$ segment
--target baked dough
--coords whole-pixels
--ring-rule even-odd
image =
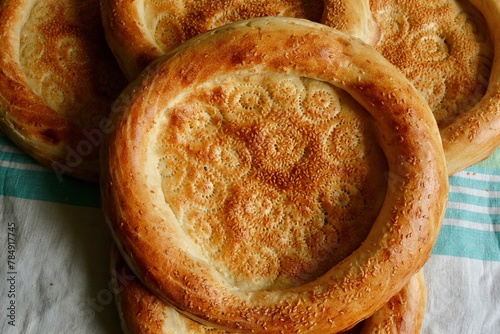
[[[0,3],[0,33],[2,37],[2,45],[0,49],[0,128],[17,144],[41,163],[53,169],[58,177],[67,174],[86,180],[97,182],[99,171],[99,147],[105,134],[111,130],[107,121],[113,100],[117,98],[126,81],[106,43],[100,20],[99,1],[13,0],[5,0]]]
[[[324,11],[320,22],[327,25],[361,39],[367,43],[372,45],[378,41],[380,37],[380,30],[373,17],[373,14],[370,8],[370,4],[368,0],[324,0]]]
[[[304,20],[274,17],[238,22],[196,37],[152,65],[124,93],[121,100],[130,101],[117,114],[115,129],[102,153],[103,175],[101,186],[104,212],[118,247],[133,270],[154,293],[191,318],[218,328],[253,331],[257,333],[325,333],[345,330],[372,314],[400,290],[428,259],[441,225],[447,201],[448,183],[447,171],[437,125],[427,104],[401,73],[370,47],[356,39],[323,25]],[[349,152],[363,156],[371,152],[358,150],[360,130],[344,120],[335,118],[342,104],[364,106],[373,122],[377,140],[387,160],[387,191],[373,226],[360,246],[330,268],[323,268],[317,259],[334,249],[349,229],[337,230],[337,222],[347,222],[356,209],[370,203],[371,193],[360,193],[348,185],[366,165],[361,160],[339,161],[336,155]],[[315,268],[326,269],[318,277],[314,276]],[[319,232],[310,236],[311,227],[315,225]],[[334,176],[349,176],[349,183]],[[314,273],[306,284],[303,279],[309,273]],[[232,254],[227,259],[219,254]]]
[[[359,36],[376,47],[379,52],[404,73],[407,77],[424,96],[430,105],[440,128],[450,175],[466,168],[488,157],[500,144],[500,64],[500,3],[496,0],[447,0],[423,1],[368,0],[371,14],[365,13],[363,17],[365,29],[377,32],[378,38]],[[340,13],[336,18],[341,22],[351,16]],[[338,27],[339,23],[333,22],[333,26]]]
[[[127,265],[114,246],[111,253],[110,269],[116,305],[121,322],[122,328],[125,334],[200,334],[204,333],[221,334],[228,334],[229,332],[205,326],[182,315],[175,309],[158,298],[140,282]],[[421,333],[426,305],[427,293],[422,269],[418,274],[413,276],[405,287],[395,296],[390,299],[388,303],[369,318],[360,323],[355,328],[343,333],[348,334],[416,334]]]
[[[414,275],[399,293],[390,299],[389,302],[371,316],[349,331],[344,334],[417,334],[422,332],[424,318],[427,302],[427,293],[423,270]]]
[[[170,0],[164,1],[147,0],[143,1],[125,0],[102,0],[102,13],[104,28],[109,44],[120,64],[123,71],[130,80],[135,78],[150,62],[174,48],[186,40],[199,34],[228,23],[244,19],[266,16],[286,16],[310,19],[314,21],[320,21],[323,11],[323,0],[234,0],[230,1],[222,0],[182,0],[176,1]]]
[[[216,334],[228,334],[229,332],[205,326],[194,321],[182,315],[173,307],[165,303],[154,295],[151,291],[147,289],[133,273],[114,247],[111,253],[110,267],[112,287],[115,298],[115,302],[121,322],[122,329],[125,334],[203,334],[207,333]]]

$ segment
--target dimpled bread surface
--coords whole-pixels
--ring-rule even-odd
[[[0,57],[0,127],[13,141],[43,164],[54,169],[58,176],[66,174],[97,183],[99,172],[99,147],[108,126],[106,121],[109,116],[112,103],[125,85],[125,80],[106,42],[100,21],[99,1],[95,0],[78,2],[49,0],[15,1],[7,0],[0,3],[0,31],[3,35]]]
[[[125,102],[103,155],[104,176],[102,180],[103,208],[120,251],[139,278],[156,294],[192,319],[220,328],[270,333],[289,332],[326,333],[345,330],[372,314],[400,290],[427,260],[441,224],[447,197],[447,172],[437,125],[428,106],[406,78],[366,44],[325,26],[302,20],[275,17],[234,23],[192,39],[173,52],[153,63],[121,97]]]
[[[177,101],[161,126],[165,129],[157,140],[158,168],[162,177],[162,190],[166,201],[186,232],[213,265],[226,274],[231,284],[243,290],[274,289],[296,286],[321,275],[356,249],[366,237],[385,197],[387,162],[374,136],[368,114],[349,95],[327,83],[288,75],[256,75],[221,77],[207,85],[200,86]]]
[[[373,45],[383,56],[400,69],[426,99],[432,110],[440,128],[450,175],[466,168],[488,157],[500,144],[500,102],[499,71],[500,37],[499,33],[500,11],[500,3],[495,0],[481,0],[389,1],[369,0],[371,15],[363,25],[370,28],[375,24],[378,37],[364,40]]]
[[[440,128],[448,126],[461,114],[477,104],[486,92],[493,59],[493,47],[487,25],[481,14],[467,1],[433,1],[429,2],[413,1],[381,1],[371,0],[371,4],[374,17],[382,32],[382,36],[375,46],[386,58],[398,67],[424,96],[431,107]]]
[[[303,18],[315,21],[320,21],[323,11],[323,0],[288,0],[284,1],[270,0],[236,0],[232,1],[218,0],[185,1],[173,0],[164,1],[148,0],[142,2],[127,0],[101,0],[104,27],[108,41],[124,72],[129,79],[134,79],[150,62],[189,39],[199,34],[235,21],[265,16],[282,16]]]

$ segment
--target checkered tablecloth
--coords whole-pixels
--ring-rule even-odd
[[[40,166],[0,133],[0,329],[0,333],[121,333],[113,299],[109,270],[109,252],[112,240],[100,210],[100,196],[98,187],[64,177],[62,183],[52,170]],[[425,267],[428,290],[428,302],[423,334],[500,334],[500,149],[489,159],[451,177],[449,203],[444,224],[431,258]]]

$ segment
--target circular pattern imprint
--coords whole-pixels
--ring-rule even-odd
[[[244,21],[229,25],[190,40],[161,61],[155,62],[143,79],[125,93],[130,101],[117,116],[115,130],[108,140],[103,165],[107,172],[102,179],[103,209],[116,241],[127,261],[145,284],[161,298],[171,303],[185,315],[208,324],[232,330],[245,330],[259,333],[332,332],[345,330],[372,314],[400,290],[427,260],[438,235],[447,202],[448,178],[439,132],[429,107],[404,76],[373,49],[360,41],[323,25],[296,19],[274,17]],[[167,202],[158,163],[162,157],[162,151],[157,144],[163,133],[165,121],[171,116],[181,95],[192,93],[209,84],[216,93],[219,78],[237,78],[257,72],[262,78],[286,75],[326,82],[346,91],[370,113],[389,167],[386,197],[371,230],[360,247],[315,280],[297,286],[269,289],[251,288],[254,282],[234,280],[204,253],[183,227],[189,219],[173,211],[172,203]],[[252,212],[264,215],[273,211],[272,203],[280,200],[280,191],[289,189],[296,183],[307,185],[308,175],[281,182],[294,173],[293,168],[286,169],[290,174],[273,174],[281,177],[267,179],[269,186],[255,185],[253,194],[243,187],[241,196],[254,198],[256,204],[227,217],[231,219],[252,218]],[[258,136],[247,136],[250,132],[240,132],[239,138],[246,138],[251,151],[253,141],[258,142],[260,128],[244,117],[242,122]],[[200,209],[209,211],[220,206],[213,189],[220,189],[215,181],[202,193],[213,198],[211,206]],[[295,149],[283,155],[291,157],[294,162],[284,168],[299,162]],[[195,179],[196,173],[188,171],[178,173],[185,179]],[[261,174],[283,172],[281,168],[273,169],[266,165]],[[232,230],[247,241],[250,230]],[[242,99],[243,105],[251,106],[254,97]],[[303,192],[316,191],[304,186]],[[295,110],[281,110],[286,115]],[[246,261],[243,256],[232,261]],[[344,187],[344,192],[353,191],[348,187]],[[222,93],[212,98],[223,98]],[[230,126],[223,131],[232,132]]]

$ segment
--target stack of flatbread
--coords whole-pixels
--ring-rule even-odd
[[[438,235],[447,205],[448,176],[488,157],[500,144],[499,28],[500,4],[496,1],[302,1],[245,1],[5,0],[0,3],[0,29],[3,45],[0,55],[0,127],[17,144],[61,178],[69,176],[100,183],[103,210],[115,241],[110,271],[118,285],[120,273],[131,271],[139,280],[114,288],[123,330],[128,333],[420,333],[426,306],[426,289],[422,271]]]

